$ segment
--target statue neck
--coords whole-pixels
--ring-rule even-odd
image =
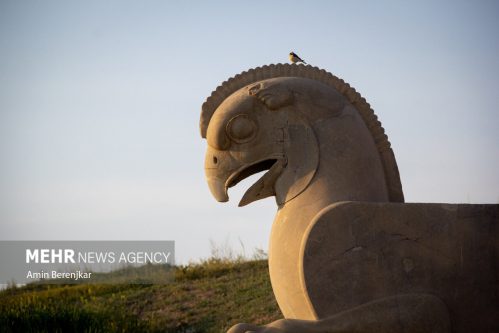
[[[380,202],[389,201],[382,163],[374,142],[367,128],[356,112],[351,113],[347,111],[342,116],[325,119],[315,123],[312,128],[318,143],[318,161],[314,176],[304,190],[298,195],[280,206],[279,210],[301,211],[304,209],[314,207],[315,213],[332,203],[342,201],[363,201]],[[293,161],[301,161],[297,158],[292,158]]]
[[[313,129],[318,145],[318,161],[314,176],[304,189],[295,197],[280,205],[272,227],[269,248],[269,263],[270,275],[275,295],[282,311],[286,318],[296,318],[313,320],[317,318],[303,286],[300,261],[291,258],[299,258],[303,255],[302,250],[303,239],[310,227],[323,209],[333,203],[341,201],[388,201],[388,197],[383,170],[379,156],[373,140],[364,123],[353,114],[346,112],[342,116],[326,119],[314,124]],[[298,165],[289,166],[296,169]],[[293,289],[293,293],[288,292]]]

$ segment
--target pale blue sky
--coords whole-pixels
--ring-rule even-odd
[[[313,65],[327,70],[349,82],[369,101],[386,129],[397,158],[407,202],[499,203],[499,4],[495,1],[225,1],[2,1],[0,10],[0,239],[174,239],[177,243],[177,262],[209,256],[209,239],[222,244],[227,239],[238,250],[240,239],[250,253],[254,247],[266,248],[275,206],[272,198],[237,209],[238,200],[253,180],[247,180],[231,191],[231,202],[222,205],[213,200],[204,181],[203,166],[205,143],[198,134],[199,107],[215,87],[229,77],[256,66],[287,61],[287,55],[292,49]]]

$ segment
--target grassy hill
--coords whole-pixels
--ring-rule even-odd
[[[268,323],[282,317],[272,292],[268,274],[268,265],[266,260],[247,261],[232,261],[212,259],[201,263],[171,268],[175,278],[167,284],[113,284],[41,285],[32,284],[19,288],[10,288],[0,292],[0,332],[170,332],[223,332],[238,322],[249,322],[259,324]]]

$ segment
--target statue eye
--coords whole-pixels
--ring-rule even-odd
[[[254,121],[244,114],[240,114],[229,120],[226,127],[226,131],[230,139],[238,143],[242,143],[250,141],[255,136],[257,127]]]

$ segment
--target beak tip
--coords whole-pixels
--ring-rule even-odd
[[[230,200],[229,199],[225,185],[221,180],[215,179],[208,179],[209,188],[211,193],[215,199],[219,202],[227,202]]]

